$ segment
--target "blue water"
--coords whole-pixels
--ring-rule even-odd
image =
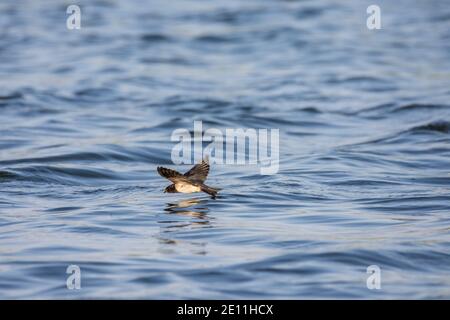
[[[366,9],[373,1],[270,1],[266,0],[172,1],[105,0],[75,1],[82,9],[80,30],[66,29],[66,1],[1,1],[0,6],[0,298],[38,299],[43,298],[235,299],[254,298],[381,298],[450,298],[450,5],[448,1],[375,1],[381,8],[382,30],[368,30]],[[256,166],[213,165],[207,183],[223,189],[215,201],[203,194],[187,195],[161,193],[168,183],[155,172],[159,164],[185,171],[189,166],[172,166],[170,134],[177,128],[192,129],[194,120],[202,120],[205,127],[280,129],[280,169],[277,175],[262,176]],[[66,268],[73,264],[81,268],[81,290],[68,290]],[[381,270],[381,289],[369,290],[366,285],[368,265],[378,265]]]

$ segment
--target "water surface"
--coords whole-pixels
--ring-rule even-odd
[[[377,1],[382,11],[382,30],[367,30],[366,23],[368,1],[145,1],[78,1],[82,11],[82,29],[66,29],[66,4],[55,0],[38,1],[9,1],[0,3],[0,298],[64,298],[214,299],[319,298],[450,298],[450,7],[447,1]],[[178,128],[192,129],[194,120],[202,120],[206,128],[280,128],[280,169],[277,175],[260,176],[258,167],[224,165],[212,167],[208,183],[224,189],[215,201],[202,194],[190,195],[162,194],[168,183],[155,172],[158,165],[171,166],[171,132]],[[82,269],[81,290],[66,289],[66,268],[73,263]],[[381,290],[366,289],[367,266],[378,265],[383,273]]]

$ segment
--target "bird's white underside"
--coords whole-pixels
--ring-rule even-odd
[[[175,188],[178,192],[183,193],[187,193],[200,192],[201,190],[202,189],[198,186],[192,185],[193,184],[181,183],[181,182],[175,184]]]

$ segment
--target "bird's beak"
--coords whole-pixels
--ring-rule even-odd
[[[166,193],[166,190],[164,189],[163,193]]]

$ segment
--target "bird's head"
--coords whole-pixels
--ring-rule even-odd
[[[173,184],[171,185],[170,185],[164,189],[164,193],[174,193],[176,192],[175,185]]]

